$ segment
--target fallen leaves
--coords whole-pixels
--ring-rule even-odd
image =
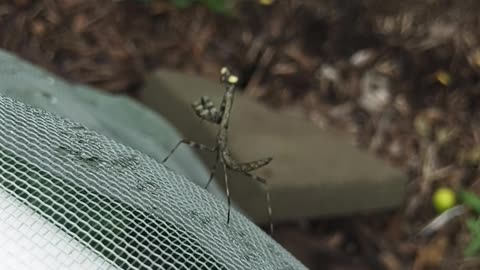
[[[412,269],[413,270],[426,270],[430,268],[433,269],[440,269],[440,265],[445,257],[445,252],[446,254],[449,242],[446,236],[440,236],[435,238],[430,242],[425,245],[420,246],[417,253]]]

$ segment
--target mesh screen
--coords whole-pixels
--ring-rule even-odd
[[[17,244],[27,239],[34,244],[21,246],[18,250],[6,247],[8,256],[31,260],[28,256],[33,256],[39,263],[61,265],[63,269],[283,269],[306,269],[300,263],[262,231],[236,211],[232,212],[231,224],[226,223],[226,204],[180,175],[139,152],[115,142],[80,125],[52,114],[5,97],[0,97],[0,217],[3,223],[0,227],[0,235]],[[9,264],[3,259],[0,266]],[[55,269],[38,267],[34,269]]]

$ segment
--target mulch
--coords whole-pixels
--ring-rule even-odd
[[[278,110],[298,110],[320,128],[341,130],[350,134],[353,143],[407,171],[410,177],[406,202],[403,208],[382,213],[367,213],[341,218],[294,221],[277,225],[277,240],[312,269],[386,269],[480,269],[479,261],[463,259],[462,252],[467,240],[466,231],[462,222],[453,223],[429,239],[415,239],[416,232],[435,216],[430,201],[433,190],[439,186],[480,191],[478,167],[480,160],[480,43],[478,10],[480,2],[474,0],[456,1],[439,0],[435,1],[349,0],[309,1],[279,0],[265,7],[254,1],[240,1],[229,15],[214,14],[200,5],[181,11],[167,1],[55,0],[11,0],[0,3],[0,46],[69,80],[94,86],[104,91],[135,96],[149,72],[157,68],[170,68],[215,79],[221,66],[228,64],[240,77],[245,93]]]

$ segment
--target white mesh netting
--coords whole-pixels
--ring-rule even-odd
[[[0,97],[0,217],[2,221],[0,227],[0,269],[95,269],[306,269],[301,264],[267,235],[235,210],[232,213],[230,224],[226,224],[226,205],[200,187],[143,154],[109,139],[73,122],[5,97]]]

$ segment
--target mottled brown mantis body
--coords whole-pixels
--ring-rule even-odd
[[[220,126],[216,138],[216,145],[211,147],[188,140],[180,140],[162,162],[165,163],[181,144],[186,144],[192,147],[200,150],[214,152],[216,156],[215,162],[212,168],[209,179],[205,187],[206,189],[211,182],[215,173],[218,162],[222,164],[224,172],[224,178],[226,189],[226,193],[228,205],[227,224],[230,222],[230,214],[231,202],[227,171],[227,169],[239,172],[263,184],[266,189],[266,196],[270,227],[270,234],[273,235],[273,227],[271,201],[268,185],[266,180],[250,173],[250,172],[266,165],[271,162],[272,158],[266,158],[250,162],[240,163],[234,160],[231,155],[227,145],[228,139],[228,133],[229,121],[234,99],[235,90],[238,82],[238,77],[231,74],[230,70],[225,67],[221,69],[221,82],[227,86],[219,109],[216,108],[213,103],[208,97],[204,96],[199,100],[191,105],[196,115],[201,119]]]

